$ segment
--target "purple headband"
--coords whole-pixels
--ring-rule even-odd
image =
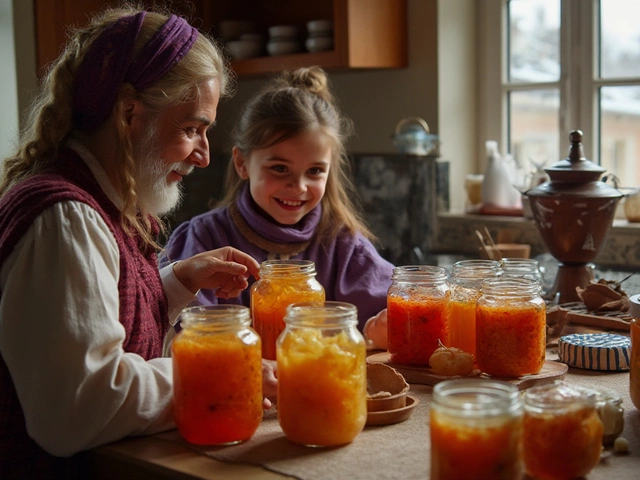
[[[182,18],[172,15],[168,20],[142,48],[137,57],[132,60],[132,55],[146,12],[141,12],[134,15],[121,18],[105,29],[93,43],[77,71],[74,89],[73,108],[75,122],[91,129],[97,127],[108,118],[115,103],[120,85],[130,82],[137,91],[143,91],[161,78],[177,63],[185,56],[197,39],[198,31]]]

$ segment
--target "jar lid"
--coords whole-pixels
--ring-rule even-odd
[[[572,203],[577,198],[601,199],[606,201],[608,199],[618,199],[623,196],[623,192],[599,179],[606,169],[585,158],[582,143],[583,133],[579,130],[571,131],[569,137],[571,144],[568,157],[548,168],[544,169],[550,180],[531,189],[526,192],[527,197],[555,197],[560,195],[573,198]]]
[[[581,182],[596,181],[606,170],[593,162],[585,158],[582,143],[583,133],[579,130],[572,130],[569,135],[569,139],[571,143],[568,157],[545,169],[552,181],[577,182]]]
[[[588,370],[607,371],[628,371],[630,367],[629,363],[631,343],[629,337],[617,334],[601,333],[576,334],[563,335],[558,341],[558,350],[559,360],[567,365]]]
[[[632,317],[636,319],[640,319],[640,294],[632,295],[629,299],[629,313]]]

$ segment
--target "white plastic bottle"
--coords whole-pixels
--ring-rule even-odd
[[[519,209],[522,208],[522,194],[516,185],[522,185],[522,182],[518,178],[518,171],[516,162],[511,154],[504,155],[502,160],[507,170],[510,182],[509,183],[511,187],[508,189],[510,197],[509,202],[511,208]]]
[[[511,180],[509,172],[498,151],[498,145],[496,141],[486,141],[486,151],[488,164],[484,174],[484,179],[482,185],[482,202],[484,207],[490,207],[504,209],[509,209],[514,207],[513,202],[514,197],[511,190],[516,188],[511,185]]]

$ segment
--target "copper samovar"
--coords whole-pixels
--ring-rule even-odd
[[[552,298],[559,294],[558,303],[580,301],[575,287],[586,287],[594,277],[594,265],[591,263],[601,251],[612,224],[618,203],[624,194],[600,179],[606,170],[584,157],[582,143],[583,133],[576,129],[568,135],[571,143],[569,157],[544,170],[551,179],[524,193],[529,198],[537,228],[549,252],[560,262],[558,271],[553,287],[547,295]]]

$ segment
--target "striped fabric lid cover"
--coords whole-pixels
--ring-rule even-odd
[[[562,336],[558,342],[559,348],[558,352],[560,361],[570,366],[591,370],[606,371],[629,371],[631,338],[622,335],[606,333],[593,333],[591,334],[573,334]]]

